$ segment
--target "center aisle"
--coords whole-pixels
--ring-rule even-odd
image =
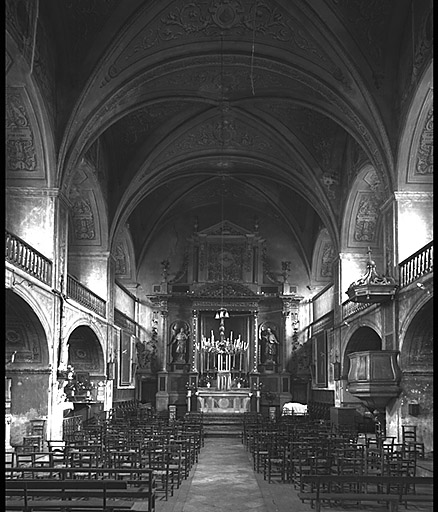
[[[263,480],[263,475],[257,474],[253,469],[251,457],[239,439],[235,438],[207,438],[199,456],[199,460],[188,480],[183,481],[182,485],[168,501],[156,500],[156,512],[283,512],[307,512],[312,510],[309,505],[301,503],[298,499],[292,485],[278,484],[269,484]]]

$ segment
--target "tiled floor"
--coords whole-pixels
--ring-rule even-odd
[[[263,475],[257,473],[253,470],[252,457],[238,438],[205,438],[205,445],[201,451],[198,464],[191,471],[190,477],[182,483],[180,487],[168,501],[157,499],[156,512],[309,512],[314,511],[308,503],[302,503],[298,498],[292,484],[269,483],[263,479]],[[387,510],[384,506],[376,505],[349,508],[323,507],[328,512],[355,512],[359,511],[376,512],[382,512]],[[410,505],[407,511],[432,511],[432,505]]]

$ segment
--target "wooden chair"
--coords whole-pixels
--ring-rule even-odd
[[[165,447],[163,447],[158,449],[149,451],[149,461],[148,468],[152,470],[156,478],[156,493],[163,492],[165,500],[168,500],[169,496],[173,496],[174,490],[174,473],[171,471],[170,466],[171,455]]]
[[[424,458],[425,454],[424,447],[424,443],[417,441],[417,426],[413,425],[402,425],[402,442],[405,447],[404,450],[407,457],[414,458]]]

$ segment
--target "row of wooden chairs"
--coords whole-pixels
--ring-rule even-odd
[[[181,484],[183,479],[188,478],[191,469],[198,459],[199,452],[203,445],[203,425],[202,416],[191,416],[178,421],[168,422],[162,417],[158,419],[150,416],[140,421],[132,404],[124,410],[124,414],[114,414],[109,417],[85,423],[80,430],[66,433],[63,445],[49,443],[49,451],[35,450],[24,453],[17,451],[9,455],[6,465],[11,467],[48,468],[64,467],[81,468],[115,468],[118,473],[135,468],[152,469],[156,477],[157,493],[161,492],[166,500]]]
[[[342,429],[332,426],[329,422],[311,421],[279,424],[277,429],[269,428],[257,421],[247,422],[242,438],[248,450],[252,453],[255,471],[259,472],[263,471],[264,478],[270,482],[276,476],[283,482],[291,482],[301,490],[303,475],[334,474],[342,475],[349,474],[369,474],[395,476],[415,476],[417,457],[412,454],[407,443],[394,444],[393,440],[386,444],[359,443],[357,432],[348,428]]]

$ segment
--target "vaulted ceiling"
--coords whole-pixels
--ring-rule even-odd
[[[58,174],[60,186],[67,189],[82,157],[99,163],[97,176],[107,197],[110,234],[114,236],[126,222],[130,225],[137,259],[164,225],[180,215],[190,215],[206,222],[206,212],[218,212],[221,201],[229,221],[238,216],[250,219],[268,217],[288,232],[309,267],[315,240],[322,226],[327,228],[335,246],[338,242],[348,190],[360,166],[367,162],[374,166],[387,195],[394,184],[394,160],[406,84],[400,84],[401,51],[410,21],[411,0],[202,0],[184,1],[154,0],[42,0],[39,14],[56,51],[53,67],[57,86],[57,131],[63,135],[56,141],[59,154]]]

